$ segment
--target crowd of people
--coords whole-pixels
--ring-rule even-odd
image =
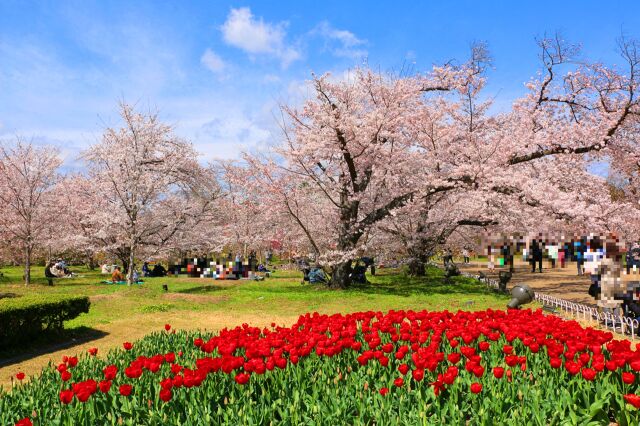
[[[640,242],[635,242],[627,245],[623,240],[614,234],[560,235],[538,233],[526,235],[489,235],[484,239],[483,244],[488,260],[488,269],[494,270],[496,264],[509,267],[511,273],[514,269],[514,259],[517,254],[521,252],[523,260],[530,265],[532,273],[543,271],[543,260],[547,259],[550,269],[567,267],[570,262],[576,262],[576,275],[588,275],[590,279],[588,292],[596,301],[598,306],[604,309],[629,315],[640,317]]]

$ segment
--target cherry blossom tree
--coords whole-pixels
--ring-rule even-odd
[[[159,120],[157,114],[144,114],[137,112],[130,106],[123,103],[120,108],[123,127],[106,129],[100,143],[93,145],[81,156],[87,162],[89,190],[95,203],[90,219],[93,237],[102,241],[103,247],[117,253],[127,268],[127,282],[131,285],[137,256],[143,253],[157,252],[168,247],[173,239],[183,230],[196,226],[205,218],[210,217],[219,193],[218,185],[212,170],[201,166],[198,162],[198,155],[190,144],[174,135],[172,128]]]
[[[479,73],[465,63],[458,67],[451,65],[436,68],[429,74],[406,78],[396,78],[358,68],[345,80],[335,81],[328,75],[314,78],[311,83],[315,96],[307,101],[302,109],[282,107],[286,119],[283,127],[284,143],[275,149],[276,157],[269,159],[248,158],[249,167],[260,187],[267,189],[273,201],[268,203],[288,215],[307,237],[309,244],[322,262],[330,268],[331,286],[344,287],[350,285],[352,262],[363,250],[364,237],[374,226],[413,199],[424,193],[435,193],[468,181],[467,171],[457,168],[447,171],[443,163],[439,173],[427,174],[423,170],[438,170],[438,162],[448,155],[428,149],[421,131],[421,116],[435,115],[446,102],[438,97],[427,99],[427,94],[464,89],[467,82]]]
[[[31,281],[31,268],[34,251],[44,243],[49,234],[49,230],[56,221],[56,212],[52,207],[55,196],[54,189],[59,177],[58,171],[61,163],[57,150],[51,147],[39,147],[18,137],[15,143],[5,143],[0,146],[0,228],[5,240],[15,249],[19,251],[24,262],[24,284],[29,285]]]

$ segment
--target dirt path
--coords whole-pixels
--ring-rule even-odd
[[[545,261],[543,264],[543,273],[537,272],[531,274],[531,268],[529,264],[522,262],[515,262],[516,269],[513,277],[509,285],[520,283],[525,283],[531,286],[535,290],[542,292],[546,294],[585,304],[594,305],[594,299],[587,293],[590,283],[590,279],[588,275],[578,276],[576,263],[571,262],[563,268],[558,267],[551,269],[549,263]],[[509,270],[506,268],[496,268],[494,272],[489,272],[485,263],[472,263],[468,265],[459,265],[463,271],[472,272],[482,272],[488,276],[497,279],[500,270]]]

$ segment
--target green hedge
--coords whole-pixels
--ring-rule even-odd
[[[56,332],[63,329],[63,322],[77,317],[82,313],[88,313],[90,304],[88,297],[51,296],[28,296],[0,299],[0,348],[7,344],[19,341],[25,342],[25,338],[36,337],[44,332]]]

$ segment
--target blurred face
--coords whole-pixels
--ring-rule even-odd
[[[599,269],[601,262],[604,257],[604,253],[600,251],[594,251],[590,250],[585,252],[584,263],[584,269],[586,273],[591,274],[598,274]]]

